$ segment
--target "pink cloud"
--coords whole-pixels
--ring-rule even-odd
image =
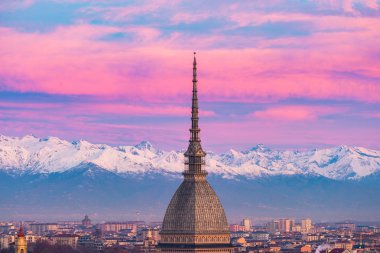
[[[36,0],[20,0],[16,1],[1,1],[0,4],[0,11],[9,11],[9,10],[13,11],[13,10],[26,8],[30,6],[36,2]]]
[[[46,113],[47,110],[54,111],[54,116],[61,117],[63,118],[70,115],[97,115],[105,113],[107,114],[126,115],[130,115],[143,117],[150,116],[190,116],[190,107],[170,106],[158,104],[147,106],[116,103],[68,103],[64,104],[56,103],[26,103],[4,102],[0,101],[0,107],[21,109],[23,110],[10,113],[14,116],[16,115],[19,117],[30,118],[39,118]],[[200,110],[199,112],[202,117],[206,117],[215,116],[214,111],[204,110]],[[42,108],[44,111],[37,117],[36,116]],[[9,113],[6,109],[3,113]],[[52,119],[49,115],[46,119]],[[36,111],[33,113],[30,111]]]
[[[312,148],[342,145],[363,146],[370,148],[378,149],[379,146],[380,136],[377,134],[378,130],[376,126],[366,126],[366,131],[363,131],[363,125],[340,124],[336,122],[328,120],[316,121],[279,121],[274,124],[273,121],[261,119],[253,118],[249,121],[231,122],[209,122],[202,125],[202,140],[206,150],[219,151],[226,151],[220,148],[225,147],[225,143],[229,143],[228,148],[234,148],[238,150],[242,150],[247,149],[259,143],[264,143],[265,146],[272,147],[280,147],[288,149],[290,148],[295,149],[301,147],[309,149]],[[222,129],[224,138],[220,138],[220,132],[215,129]]]
[[[177,5],[181,0],[157,0],[155,1],[147,1],[149,2],[142,1],[137,3],[139,4],[124,6],[120,6],[104,7],[106,6],[96,7],[92,6],[81,9],[81,11],[87,14],[92,14],[96,13],[101,15],[105,20],[112,21],[124,21],[129,20],[134,17],[138,15],[155,14],[160,14],[161,9],[169,8]]]
[[[379,5],[377,0],[364,0],[365,4],[370,8],[376,10],[380,9],[379,8]]]
[[[251,116],[260,119],[281,120],[302,121],[315,120],[321,116],[334,114],[343,110],[335,107],[333,108],[329,107],[317,106],[300,106],[285,106],[270,108],[252,113]]]
[[[0,107],[12,108],[31,109],[55,109],[60,107],[60,105],[55,103],[20,103],[12,102],[0,101]]]
[[[366,113],[363,115],[369,118],[379,118],[380,120],[380,112],[376,112],[372,113]]]
[[[250,101],[272,101],[296,97],[312,99],[349,99],[370,102],[380,102],[380,87],[375,79],[380,78],[379,59],[376,55],[380,37],[377,29],[380,25],[380,20],[373,18],[361,18],[330,16],[318,18],[311,15],[299,14],[284,15],[276,13],[268,15],[263,14],[254,20],[241,20],[241,24],[271,20],[308,20],[321,30],[337,29],[337,32],[316,32],[307,37],[293,38],[256,39],[257,47],[242,49],[210,49],[209,46],[219,42],[233,39],[237,44],[247,39],[240,36],[226,38],[220,35],[189,37],[180,33],[173,33],[170,37],[162,38],[159,30],[148,27],[136,27],[120,28],[82,24],[60,27],[53,32],[44,34],[20,32],[6,28],[0,28],[0,52],[3,57],[0,63],[0,75],[6,85],[2,89],[27,92],[40,92],[64,94],[80,94],[118,96],[145,101],[172,101],[180,98],[191,89],[191,54],[194,48],[201,48],[198,58],[199,66],[199,93],[209,100]],[[133,40],[127,44],[120,42],[105,41],[100,39],[115,33],[132,34]],[[339,31],[348,27],[352,30]]]
[[[182,12],[178,12],[180,13],[176,13],[171,19],[171,20],[173,24],[186,23],[188,24],[201,21],[206,19],[210,17],[210,14],[206,13],[194,13]]]
[[[81,105],[81,109],[84,113],[84,111],[89,110],[95,113],[106,113],[126,115],[145,116],[190,116],[190,107],[167,106],[163,105],[147,106],[134,105],[122,104],[92,104],[90,105]],[[215,113],[211,111],[204,110],[200,110],[200,115],[206,117],[215,115]]]

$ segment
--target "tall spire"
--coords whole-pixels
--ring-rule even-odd
[[[185,155],[185,164],[186,168],[185,170],[185,174],[208,174],[204,169],[205,164],[205,160],[204,158],[206,155],[201,146],[201,142],[199,134],[200,130],[198,123],[199,123],[198,105],[197,86],[197,69],[196,54],[194,51],[193,70],[193,75],[192,106],[191,125],[190,132],[190,136],[189,145],[187,150],[184,155]]]
[[[199,116],[198,115],[198,106],[197,87],[197,67],[196,56],[196,52],[194,52],[193,69],[193,78],[192,83],[193,81],[192,101],[192,116],[191,118],[192,122],[192,126],[190,130],[191,134],[190,139],[190,141],[200,141],[199,137],[199,133],[200,129],[198,127]]]

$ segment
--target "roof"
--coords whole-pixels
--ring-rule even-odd
[[[73,234],[56,234],[58,235],[54,235],[50,237],[59,238],[69,238],[76,237],[80,237],[79,235]]]
[[[223,208],[215,192],[205,178],[201,179],[196,179],[185,179],[179,187],[172,198],[167,209],[162,226],[161,234],[170,233],[188,233],[192,234],[213,233],[229,233],[227,219]]]
[[[21,225],[18,232],[18,237],[24,237],[24,233],[22,225]]]
[[[354,245],[353,248],[354,249],[364,249],[365,247],[365,245],[363,244],[356,244],[358,245]]]
[[[336,248],[332,250],[328,253],[341,253],[345,251],[345,249],[340,248]]]

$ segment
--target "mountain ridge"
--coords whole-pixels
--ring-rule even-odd
[[[30,173],[44,173],[63,172],[82,164],[91,163],[104,169],[118,174],[131,173],[154,173],[173,176],[183,172],[183,151],[163,151],[154,147],[149,141],[143,141],[133,146],[111,146],[104,144],[94,144],[84,140],[75,141],[71,142],[54,137],[40,138],[30,135],[22,137],[11,137],[0,135],[0,169],[11,174]],[[243,152],[231,149],[225,153],[217,154],[210,152],[207,158],[207,169],[209,173],[219,175],[227,179],[232,179],[242,176],[249,178],[282,175],[318,175],[335,180],[351,180],[360,179],[380,171],[380,151],[373,150],[360,147],[351,147],[344,145],[337,147],[304,151],[295,151],[287,150],[283,151],[273,150],[261,144],[259,144]]]
[[[160,221],[169,202],[171,197],[182,181],[182,176],[169,177],[159,173],[150,173],[140,174],[136,173],[122,174],[111,172],[93,164],[82,164],[69,170],[44,174],[25,174],[12,177],[0,170],[0,210],[0,219],[35,219],[39,220],[54,219],[60,220],[69,218],[80,219],[86,213],[95,219],[122,220],[134,219],[136,212],[141,212],[141,218],[151,221]],[[371,175],[359,180],[348,180],[340,181],[331,179],[318,175],[280,175],[249,178],[242,176],[236,176],[233,180],[224,178],[217,174],[210,174],[207,178],[219,197],[230,220],[239,220],[248,216],[266,220],[276,217],[291,217],[296,218],[309,217],[323,221],[342,219],[364,219],[379,220],[380,199],[378,194],[380,190],[380,175]]]

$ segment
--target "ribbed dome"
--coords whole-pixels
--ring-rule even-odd
[[[171,200],[166,212],[163,223],[161,234],[195,234],[228,233],[228,224],[224,210],[216,194],[210,185],[204,177],[186,178],[185,179],[175,193]]]

